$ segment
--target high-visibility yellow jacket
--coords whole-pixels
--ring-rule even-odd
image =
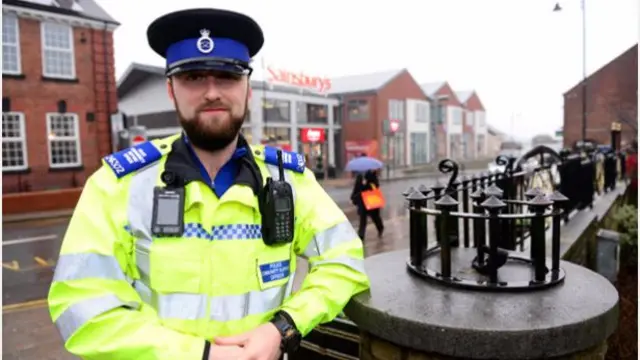
[[[294,190],[295,218],[295,238],[292,244],[268,246],[261,239],[261,216],[256,195],[248,185],[234,184],[219,199],[204,182],[192,181],[185,186],[184,231],[182,237],[153,237],[151,227],[154,186],[164,186],[161,176],[168,158],[181,138],[177,135],[134,147],[106,157],[103,166],[87,180],[63,241],[48,298],[51,317],[61,334],[68,351],[85,359],[201,359],[206,340],[248,331],[268,321],[278,309],[290,314],[303,337],[319,324],[334,319],[353,295],[368,288],[368,279],[364,271],[362,243],[343,213],[317,182],[312,172],[285,171],[286,178]],[[268,176],[276,177],[277,167],[265,161],[265,148],[249,147],[264,182]],[[308,259],[310,270],[299,291],[292,292],[297,256]],[[140,168],[128,173],[121,163],[124,158]]]

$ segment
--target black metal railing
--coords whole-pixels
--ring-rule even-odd
[[[458,165],[450,160],[442,160],[438,170],[451,176],[446,186],[439,182],[429,188],[423,185],[408,189],[402,194],[407,198],[410,215],[410,256],[408,267],[416,274],[460,286],[517,289],[550,286],[562,281],[564,275],[560,267],[560,221],[569,221],[569,214],[592,206],[597,192],[596,173],[600,170],[604,175],[604,192],[613,189],[618,178],[618,157],[615,152],[601,156],[588,147],[574,154],[566,151],[559,154],[546,146],[538,146],[519,159],[500,156],[495,161],[506,169],[502,172],[485,173],[458,179]],[[498,280],[498,268],[514,262],[530,268],[509,281]],[[474,275],[466,278],[455,274],[461,264],[474,269]],[[435,246],[428,248],[430,232],[429,216],[434,218]],[[551,228],[551,263],[547,265],[546,236]],[[529,241],[529,257],[514,253],[515,249],[523,251],[527,240]],[[527,278],[528,273],[533,273],[533,278]]]

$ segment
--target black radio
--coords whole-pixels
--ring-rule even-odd
[[[289,183],[285,181],[281,150],[277,150],[277,154],[279,177],[278,181],[268,177],[264,188],[260,197],[260,210],[262,217],[262,231],[263,241],[268,245],[274,245],[292,242],[294,237],[294,206],[293,191]]]

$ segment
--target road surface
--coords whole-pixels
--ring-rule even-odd
[[[3,305],[35,300],[46,298],[60,246],[68,224],[69,218],[40,220],[17,223],[7,223],[3,225]],[[418,179],[409,179],[385,182],[380,185],[388,204],[382,213],[386,219],[407,215],[401,193],[410,186],[417,186],[423,182],[427,187],[435,182],[435,178],[431,177],[422,181]],[[344,210],[351,221],[357,225],[357,216],[354,206],[350,204],[349,198],[351,191],[351,187],[345,188],[328,188],[327,192]]]

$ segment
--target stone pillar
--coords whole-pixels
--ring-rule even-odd
[[[434,283],[410,274],[405,265],[409,257],[408,249],[375,255],[366,259],[365,266],[371,281],[371,289],[354,297],[344,311],[361,330],[360,358],[365,360],[433,360],[482,359],[563,359],[605,359],[606,339],[616,330],[618,319],[618,295],[614,286],[602,276],[588,269],[562,260],[561,265],[566,274],[564,283],[551,288],[521,293],[512,293],[464,290]]]

